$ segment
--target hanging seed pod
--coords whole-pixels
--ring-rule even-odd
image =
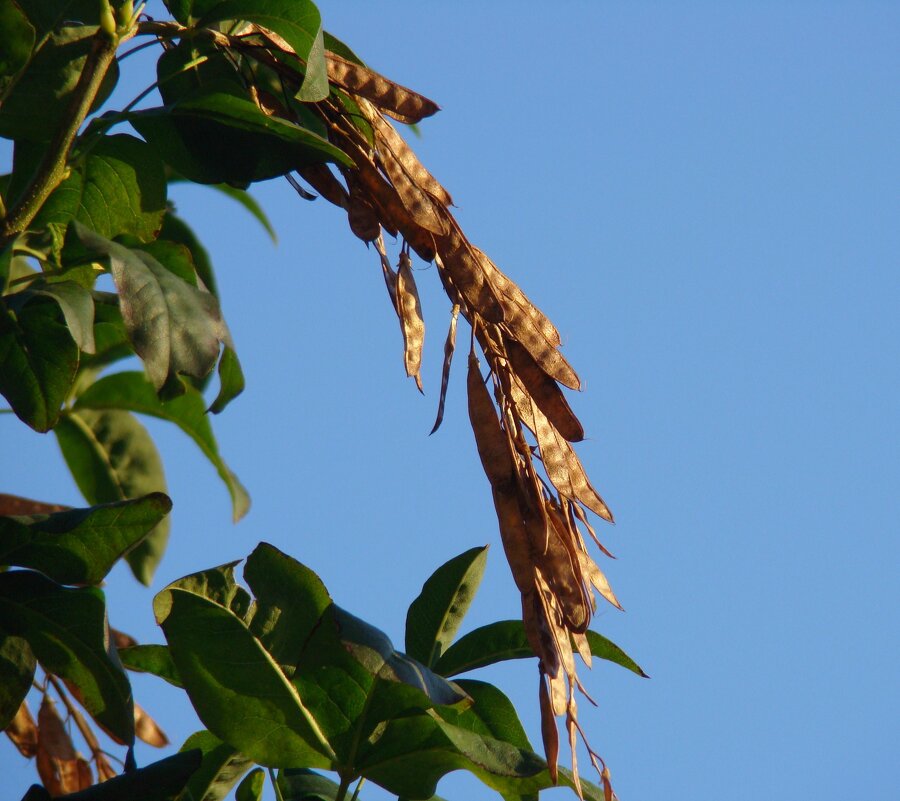
[[[558,782],[559,735],[555,717],[552,709],[546,680],[542,670],[539,674],[539,705],[541,717],[541,729],[544,751],[551,779],[555,786]]]
[[[444,415],[446,397],[449,383],[450,371],[454,352],[458,317],[460,308],[458,304],[454,304],[451,314],[451,318],[444,347],[444,357],[442,369],[441,385],[439,401],[435,423],[429,435],[435,433],[441,425]]]
[[[425,327],[418,293],[412,271],[409,255],[403,251],[400,257],[397,279],[396,293],[397,307],[400,318],[404,342],[404,364],[407,376],[413,377],[420,392],[423,391],[421,377],[421,362],[425,331]]]

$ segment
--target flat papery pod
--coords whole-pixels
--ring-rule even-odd
[[[574,697],[570,701],[570,708],[567,713],[566,725],[568,736],[571,758],[572,773],[575,791],[579,798],[583,798],[583,793],[578,769],[576,748],[577,744],[577,713],[575,707]]]
[[[485,272],[497,292],[504,307],[506,325],[515,339],[529,342],[527,349],[532,353],[536,348],[540,353],[548,348],[555,348],[560,345],[561,339],[558,331],[554,325],[529,299],[513,280],[506,276],[486,254],[478,248],[473,246]]]
[[[96,770],[98,783],[107,781],[117,775],[116,771],[112,767],[103,753],[97,752],[93,757]]]
[[[587,515],[583,508],[577,503],[566,504],[573,523],[575,516],[582,523],[595,543],[605,555],[612,559],[616,558],[602,543],[597,536],[595,530],[588,520]],[[611,512],[610,517],[604,519],[611,520]]]
[[[493,487],[492,493],[504,551],[513,577],[517,587],[523,595],[534,591],[534,578],[531,541],[526,527],[518,500],[514,491]]]
[[[89,765],[76,751],[69,735],[52,699],[45,695],[42,701],[38,717],[37,770],[44,785],[53,796],[76,792],[91,786],[93,781]]]
[[[564,672],[567,678],[573,678],[576,673],[573,651],[571,646],[570,633],[565,625],[558,598],[554,594],[539,566],[535,570],[538,595],[547,623]],[[558,698],[553,695],[554,708],[559,709]],[[559,710],[556,714],[563,714]],[[556,678],[552,674],[550,678]]]
[[[421,376],[421,365],[425,331],[425,326],[419,297],[408,254],[402,252],[397,275],[396,300],[404,341],[404,364],[407,376],[414,378],[419,391],[423,391]]]
[[[134,705],[135,729],[135,733],[138,738],[149,745],[159,748],[164,747],[169,744],[169,740],[165,734],[153,718],[141,707],[136,702]]]
[[[17,712],[5,729],[6,734],[21,754],[27,758],[36,756],[38,743],[38,728],[26,702],[23,700]]]
[[[378,73],[363,66],[349,61],[327,50],[325,54],[328,71],[328,81],[368,100],[387,113],[403,122],[414,123],[439,111],[439,106],[427,98],[386,78]]]
[[[547,418],[565,439],[571,442],[581,441],[584,437],[584,430],[558,386],[557,381],[546,373],[519,342],[506,338],[505,344],[511,367],[528,393],[534,400]]]
[[[535,655],[539,658],[541,667],[548,677],[558,676],[560,672],[560,656],[544,612],[544,608],[537,590],[535,586],[531,590],[522,593],[522,618],[527,641]]]
[[[0,493],[0,516],[28,516],[40,514],[50,514],[67,510],[71,507],[59,504],[47,503],[18,496]]]
[[[572,639],[577,651],[588,668],[592,668],[592,655],[586,632],[572,632]]]
[[[581,552],[580,557],[583,572],[588,578],[590,582],[604,598],[617,608],[624,611],[622,607],[611,588],[604,574],[588,554]]]
[[[548,514],[546,542],[546,551],[536,553],[535,557],[559,604],[561,615],[568,629],[572,632],[583,632],[587,630],[592,614],[592,609],[581,568],[577,546],[571,540],[571,534],[552,509]]]
[[[472,352],[469,357],[467,379],[468,409],[478,451],[483,467],[492,486],[506,492],[515,482],[515,468],[509,449],[507,438],[501,427],[494,405],[481,374],[477,357]]]
[[[348,222],[352,232],[360,239],[366,242],[374,241],[380,236],[381,228],[379,217],[366,195],[355,178],[351,178],[352,173],[348,172],[347,178],[350,189],[347,208]]]
[[[320,195],[333,204],[345,209],[349,208],[349,195],[347,191],[327,165],[309,165],[296,170]]]
[[[559,735],[555,717],[553,713],[547,682],[542,672],[539,677],[539,705],[541,717],[541,731],[545,755],[552,780],[556,784],[558,780]]]
[[[395,128],[377,112],[373,110],[369,118],[375,130],[381,146],[389,149],[398,163],[413,182],[427,193],[439,203],[445,206],[452,206],[452,199],[449,193],[425,167]],[[362,108],[366,110],[367,102],[361,101]]]
[[[136,646],[139,644],[135,638],[128,634],[110,627],[110,634],[113,644],[116,649],[121,649]]]
[[[441,385],[438,407],[435,422],[430,434],[435,433],[440,426],[443,419],[453,355],[455,350],[455,345],[458,317],[460,308],[458,304],[454,304],[451,314],[451,318],[444,347],[444,356],[442,368]]]
[[[390,149],[386,147],[379,147],[378,153],[381,166],[389,178],[406,210],[414,223],[436,234],[443,234],[446,230],[447,224],[438,213],[434,204],[428,194],[409,177]]]
[[[455,220],[448,213],[449,229],[445,235],[435,237],[435,245],[440,258],[437,262],[439,269],[446,271],[452,282],[465,300],[470,311],[476,313],[489,322],[498,323],[504,319],[503,309],[477,258],[472,246],[463,234]]]

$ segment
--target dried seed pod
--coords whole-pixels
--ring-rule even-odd
[[[442,423],[453,355],[455,350],[455,343],[458,317],[460,308],[458,304],[454,304],[451,314],[451,318],[444,347],[444,355],[439,402],[435,422],[430,434],[435,433]]]
[[[532,338],[536,335],[549,347],[554,348],[560,345],[561,339],[558,331],[551,321],[534,305],[514,281],[504,274],[484,252],[473,246],[485,273],[497,292],[504,307],[506,324],[514,338],[520,341]]]
[[[574,789],[579,798],[583,800],[583,792],[578,770],[576,744],[577,746],[577,711],[575,705],[574,697],[571,697],[566,716],[566,725],[570,749],[573,781]]]
[[[375,247],[380,257],[380,261],[386,286],[391,302],[392,306],[399,316],[397,294],[397,284],[398,278],[390,263],[385,247],[383,236],[379,233],[378,237],[374,241]]]
[[[345,89],[370,101],[385,112],[404,122],[414,123],[437,112],[440,108],[437,104],[421,95],[388,79],[368,68],[345,59],[329,51],[325,52],[329,82]]]
[[[570,442],[582,441],[584,437],[584,430],[558,386],[556,380],[547,375],[522,345],[513,339],[505,338],[505,344],[511,367],[527,391],[559,433]]]
[[[410,179],[389,148],[379,147],[378,154],[380,164],[390,180],[401,202],[413,222],[423,228],[436,234],[443,234],[446,230],[446,225],[429,196]]]
[[[134,707],[135,735],[142,741],[152,746],[159,748],[164,747],[169,744],[168,738],[152,717],[141,707],[135,702]]]
[[[616,597],[603,572],[587,554],[582,552],[580,558],[583,573],[602,596],[615,607],[623,611],[623,608]]]
[[[21,754],[27,758],[32,758],[37,754],[38,734],[37,726],[24,699],[14,716],[5,729],[6,734]]]
[[[400,257],[397,279],[396,298],[404,341],[404,363],[407,376],[414,377],[419,391],[423,391],[421,377],[421,361],[425,330],[419,297],[411,266],[411,261],[408,254],[403,252]]]
[[[369,120],[372,124],[383,146],[389,149],[404,171],[412,181],[438,202],[446,207],[452,205],[452,198],[446,190],[423,165],[413,151],[393,126],[376,111],[372,110]],[[365,110],[366,101],[361,104]]]
[[[534,592],[534,575],[532,551],[529,534],[525,525],[516,494],[508,489],[504,490],[494,486],[492,494],[504,551],[513,577],[517,587],[523,595]],[[526,624],[526,634],[529,629]]]
[[[0,516],[8,516],[48,514],[69,510],[69,506],[47,503],[9,494],[0,493]]]
[[[468,410],[471,424],[475,435],[476,443],[483,467],[492,487],[511,494],[515,483],[515,468],[509,449],[507,438],[501,427],[493,402],[483,380],[477,357],[472,352],[469,357],[467,379]]]
[[[347,210],[350,205],[350,198],[347,191],[327,165],[321,164],[305,166],[297,168],[297,172],[324,198],[333,204]]]
[[[577,651],[588,668],[592,667],[592,655],[589,644],[587,640],[586,633],[582,632],[576,632],[571,635]]]
[[[54,796],[77,792],[93,785],[93,779],[89,764],[75,750],[74,745],[57,711],[53,700],[44,695],[38,715],[37,770],[42,782],[50,794]]]
[[[347,171],[346,175],[350,189],[349,195],[348,220],[351,230],[357,237],[366,242],[370,242],[376,240],[380,234],[381,228],[379,218],[361,186],[355,179],[351,178],[353,172]]]
[[[453,283],[465,300],[469,309],[490,323],[500,323],[503,319],[503,310],[476,257],[471,245],[460,230],[457,223],[448,213],[449,230],[445,235],[436,237],[435,242],[440,259],[438,263],[439,268],[445,269]]]
[[[558,769],[559,735],[555,717],[552,709],[546,680],[542,671],[539,675],[539,705],[541,716],[541,729],[544,751],[551,779],[554,785],[558,783]]]

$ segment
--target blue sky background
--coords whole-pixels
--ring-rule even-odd
[[[581,707],[593,744],[608,760],[621,801],[893,798],[898,736],[897,631],[898,407],[898,209],[900,118],[897,45],[900,5],[888,2],[478,3],[320,3],[326,26],[385,74],[434,98],[443,108],[412,145],[454,196],[463,228],[555,321],[586,390],[570,399],[590,438],[578,451],[619,522],[600,533],[619,560],[604,567],[628,613],[602,609],[593,626],[625,648],[653,678],[647,682],[611,665],[597,664],[585,681],[601,708]],[[378,624],[401,646],[406,607],[434,567],[471,546],[492,543],[489,567],[467,628],[520,613],[465,411],[463,351],[452,377],[444,426],[431,438],[449,308],[432,266],[415,263],[428,328],[423,399],[403,373],[401,339],[375,256],[350,234],[343,214],[323,201],[306,203],[276,180],[256,191],[280,235],[277,248],[237,205],[209,190],[180,186],[171,195],[212,251],[228,320],[247,374],[248,391],[214,422],[222,453],[253,495],[252,513],[235,528],[224,488],[192,443],[157,420],[146,422],[160,443],[174,504],[172,541],[151,592],[118,568],[108,583],[112,623],[145,641],[161,641],[150,611],[153,592],[184,574],[247,555],[259,540],[269,541],[316,569],[340,604]],[[81,502],[52,438],[32,433],[10,416],[0,416],[2,490],[74,505]],[[199,726],[182,695],[154,679],[136,678],[137,697],[178,744]],[[539,741],[535,664],[523,661],[482,673],[512,696],[534,743]],[[453,773],[438,792],[455,801],[496,797],[471,777]],[[6,785],[20,798],[34,769],[0,743]],[[148,62],[135,59],[124,72],[122,103],[148,83]],[[361,798],[387,797],[367,786]]]

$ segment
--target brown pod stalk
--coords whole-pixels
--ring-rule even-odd
[[[345,59],[327,50],[325,54],[327,66],[329,82],[367,99],[384,111],[405,122],[414,123],[439,111],[439,106],[427,98],[390,80],[368,68]]]

